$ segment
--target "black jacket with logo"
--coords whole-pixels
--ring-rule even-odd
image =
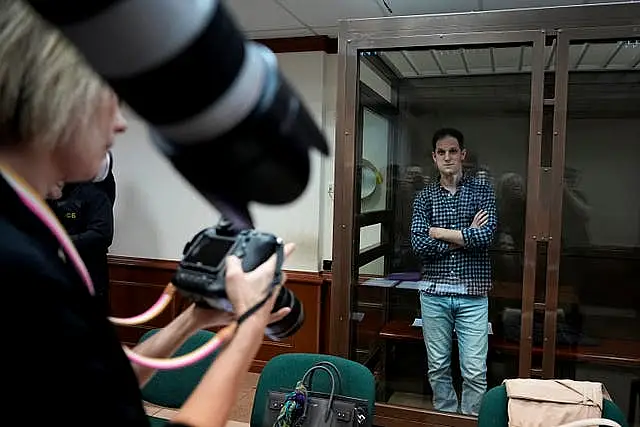
[[[99,297],[108,298],[108,289],[109,281],[107,252],[113,240],[114,226],[113,207],[110,200],[103,190],[91,183],[84,183],[80,184],[69,184],[64,187],[62,199],[48,202],[49,204],[70,236],[87,267],[95,286],[96,293]]]

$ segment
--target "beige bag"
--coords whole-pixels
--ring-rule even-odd
[[[508,405],[509,427],[554,427],[580,420],[598,418],[602,417],[603,398],[609,396],[604,387],[601,383],[565,380],[511,379],[504,381],[508,398]]]

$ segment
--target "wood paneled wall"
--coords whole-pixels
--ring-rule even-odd
[[[318,273],[287,271],[287,286],[303,302],[305,313],[305,322],[299,331],[293,336],[278,342],[266,339],[252,365],[252,371],[259,372],[269,359],[279,354],[293,352],[321,353],[326,352],[329,320],[329,280],[325,279]],[[111,289],[110,293],[111,315],[118,317],[130,317],[146,311],[160,296],[164,288],[171,279],[177,265],[177,261],[171,261],[115,256],[109,256],[109,262]],[[178,295],[159,316],[145,324],[136,326],[118,326],[118,333],[122,342],[128,345],[135,345],[142,335],[150,329],[164,327],[190,303]]]

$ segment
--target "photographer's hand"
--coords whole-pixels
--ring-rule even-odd
[[[245,273],[242,269],[241,260],[234,256],[227,257],[226,270],[226,287],[227,295],[234,308],[237,317],[239,317],[258,304],[263,300],[271,288],[274,277],[276,264],[276,255],[272,255],[266,262],[259,266],[253,271]],[[279,286],[272,290],[272,297],[263,304],[251,317],[258,317],[265,322],[265,325],[274,321],[271,318],[271,311],[279,290]],[[284,253],[285,259],[294,251],[294,244],[287,244],[284,248]],[[275,315],[279,316],[282,314],[279,310]],[[287,279],[283,276],[282,284]]]
[[[181,313],[170,323],[153,336],[133,348],[135,352],[146,357],[165,358],[170,357],[192,334],[201,329],[229,324],[240,315],[264,298],[265,293],[273,279],[277,257],[273,256],[251,273],[243,273],[239,259],[230,260],[232,276],[227,275],[227,289],[236,314],[229,314],[218,310],[198,307],[194,303]],[[273,292],[273,297],[262,306],[254,315],[250,316],[247,327],[263,337],[266,326],[281,319],[289,313],[289,308],[284,308],[275,313],[271,313],[278,291],[277,287]],[[154,373],[154,369],[137,364],[131,364],[142,388]],[[285,258],[293,251],[293,245],[285,245]]]
[[[271,311],[280,287],[276,287],[267,301],[242,323],[237,328],[233,338],[218,356],[178,414],[173,418],[173,422],[196,426],[222,427],[226,425],[229,413],[235,403],[241,380],[249,368],[262,342],[266,325],[270,323]],[[276,259],[275,255],[252,272],[244,273],[239,258],[231,257],[227,259],[226,289],[227,295],[237,314],[241,315],[263,300],[270,288],[275,274]],[[285,245],[285,258],[293,251],[293,245]]]

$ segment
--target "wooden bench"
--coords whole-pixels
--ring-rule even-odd
[[[601,339],[597,345],[589,346],[566,346],[560,345],[556,346],[556,359],[564,361],[571,361],[588,362],[596,364],[619,366],[640,367],[640,341],[609,340]],[[423,341],[422,329],[418,327],[412,327],[409,321],[394,320],[386,323],[379,333],[380,337],[388,340],[411,341]],[[518,354],[520,344],[508,341],[491,334],[489,342],[489,351],[500,351],[506,353]],[[543,347],[533,347],[533,355],[542,355]]]

